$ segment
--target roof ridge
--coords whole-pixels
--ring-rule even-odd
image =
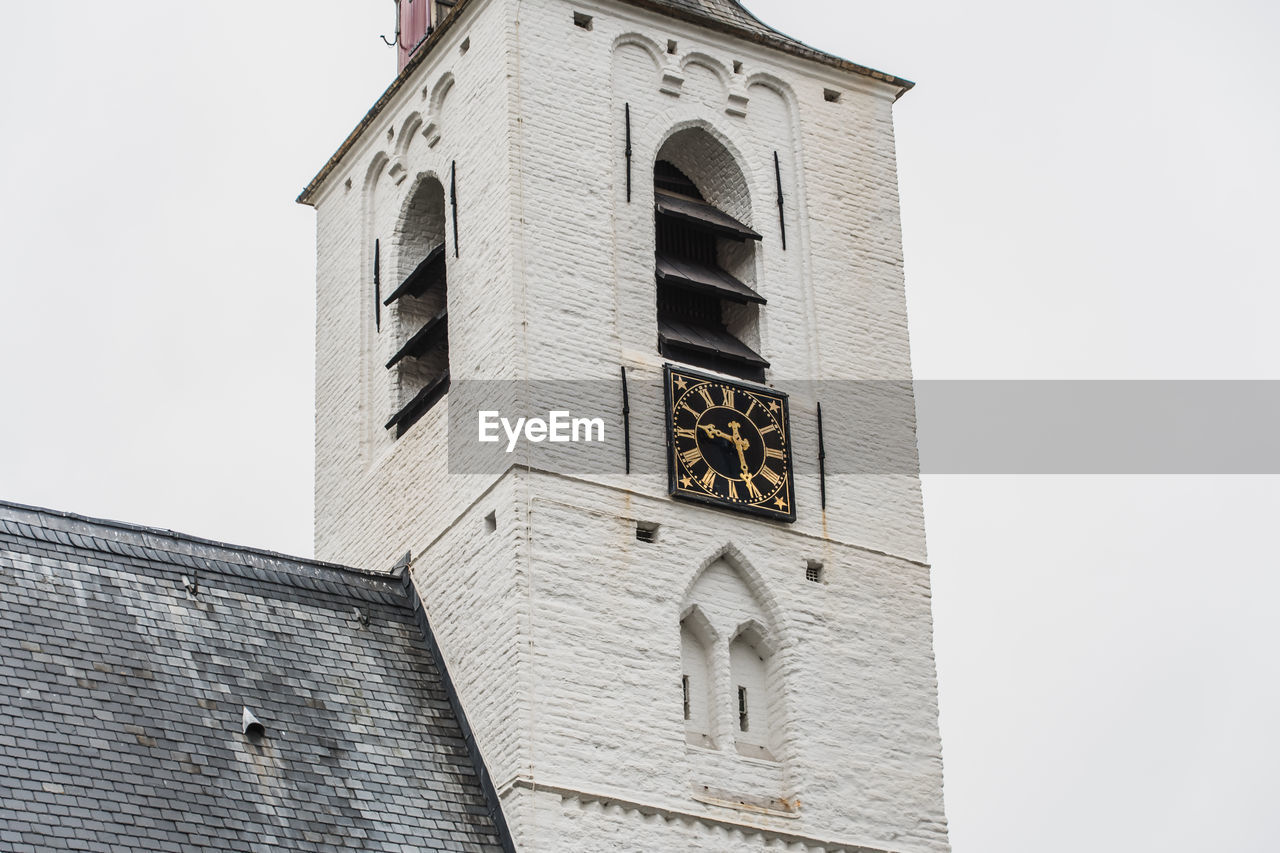
[[[0,528],[8,529],[13,535],[85,549],[185,566],[193,570],[252,579],[401,606],[409,606],[402,585],[403,570],[379,573],[273,551],[211,540],[163,528],[151,527],[35,506],[0,500]]]

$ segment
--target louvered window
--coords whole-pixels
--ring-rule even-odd
[[[399,248],[401,268],[408,270],[399,284],[385,299],[384,305],[392,307],[396,317],[394,351],[384,366],[392,374],[394,391],[393,414],[384,426],[401,436],[442,398],[449,388],[448,289],[444,232],[445,198],[443,186],[435,179],[428,179],[419,187],[410,204],[400,233]]]
[[[721,265],[722,242],[745,243],[761,239],[757,232],[708,202],[692,180],[669,161],[658,160],[654,174],[655,190],[657,306],[660,353],[669,358],[762,382],[768,362],[729,330],[725,316],[737,306],[765,304],[765,299]]]

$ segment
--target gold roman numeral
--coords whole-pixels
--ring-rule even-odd
[[[699,448],[695,447],[681,453],[681,459],[687,467],[691,467],[702,459],[701,453]]]
[[[732,500],[740,500],[737,492],[736,481],[732,480],[728,480],[728,497]]]
[[[781,476],[772,469],[766,466],[759,471],[759,475],[769,482],[771,488],[777,486],[781,480]]]
[[[703,385],[698,387],[697,391],[704,400],[708,408],[715,405],[713,401],[707,385]]]
[[[723,399],[723,403],[724,407],[735,408],[735,394],[734,389],[726,386],[722,387]]]
[[[714,493],[714,488],[717,474],[714,470],[709,468],[705,475],[699,479],[700,486],[707,491]]]
[[[697,438],[696,429],[692,428],[676,428],[675,432],[676,438],[684,438],[694,440]]]
[[[781,460],[785,459],[785,452],[781,449],[769,447],[765,449],[765,455],[766,459],[776,459]]]
[[[752,396],[750,405],[746,411],[745,416],[750,419],[752,413],[757,406],[758,401]]]
[[[747,488],[748,494],[752,502],[760,501],[763,497],[763,495],[755,485],[752,478],[746,478],[744,482]]]

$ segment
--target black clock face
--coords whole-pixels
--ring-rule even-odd
[[[788,521],[795,519],[786,395],[710,377],[689,373],[668,366],[665,370],[670,488],[672,496],[723,506]]]

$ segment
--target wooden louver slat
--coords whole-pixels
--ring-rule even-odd
[[[768,368],[769,362],[725,330],[683,322],[667,318],[660,318],[658,323],[660,344],[664,350],[672,346],[725,359],[747,365],[753,368]]]
[[[385,365],[389,370],[405,358],[418,358],[430,350],[435,343],[447,335],[447,311],[442,311],[430,320],[401,347]]]
[[[656,279],[665,284],[711,293],[719,297],[740,303],[754,302],[764,305],[767,301],[746,284],[722,269],[689,259],[660,254],[656,258]]]
[[[383,301],[383,305],[390,305],[396,300],[405,296],[420,297],[430,288],[446,281],[446,269],[444,261],[445,247],[443,242],[429,253],[426,257],[394,291]]]
[[[655,204],[657,213],[696,228],[739,241],[763,239],[761,235],[725,212],[706,202],[696,198],[655,188]]]
[[[386,423],[385,429],[397,428],[397,435],[402,435],[427,411],[433,406],[448,389],[450,381],[450,372],[446,369],[442,374],[427,384]]]

